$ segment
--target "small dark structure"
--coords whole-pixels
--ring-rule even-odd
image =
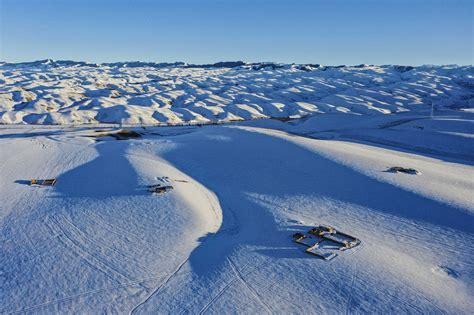
[[[32,179],[30,183],[31,186],[54,186],[56,183],[56,179]]]
[[[138,132],[131,130],[123,129],[116,132],[112,131],[98,130],[94,131],[94,132],[98,133],[87,137],[95,137],[97,142],[102,140],[96,138],[109,137],[112,137],[117,140],[126,140],[135,138],[139,138],[143,135],[142,134]]]
[[[398,173],[403,173],[413,175],[419,175],[420,173],[420,172],[412,168],[407,168],[396,166],[392,167],[391,167],[385,172]]]
[[[164,186],[157,184],[158,185],[154,185],[148,186],[148,191],[154,193],[163,194],[168,192],[174,189],[173,188],[173,187],[168,185]]]
[[[337,231],[332,226],[320,225],[309,230],[308,235],[298,232],[292,235],[295,242],[307,247],[306,252],[319,257],[327,261],[336,257],[337,255],[336,250],[344,251],[357,246],[362,242],[359,239],[344,233]],[[329,248],[324,244],[332,244]]]

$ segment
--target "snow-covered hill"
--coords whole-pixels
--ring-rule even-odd
[[[17,314],[97,313],[116,314],[328,314],[371,313],[396,314],[473,314],[474,305],[474,154],[473,67],[340,66],[221,63],[210,65],[135,63],[93,64],[48,60],[31,63],[0,65],[0,313]],[[305,247],[294,242],[292,235],[305,232],[319,224],[327,224],[358,238],[362,243],[350,250],[339,250],[340,242],[321,249],[336,252],[337,257],[329,262],[304,252]],[[55,186],[31,185],[31,179],[56,178]],[[148,187],[159,183],[165,194],[153,194]],[[159,124],[195,123],[189,126],[148,126]],[[221,125],[200,125],[209,122],[240,121]],[[410,174],[390,171],[392,167],[406,168]]]
[[[473,66],[423,66],[419,67],[395,66],[373,66],[369,65],[328,67],[319,65],[289,65],[269,63],[247,64],[240,62],[226,62],[209,65],[190,65],[182,63],[155,63],[129,62],[98,64],[70,61],[43,60],[35,62],[15,64],[0,63],[0,124],[92,124],[96,123],[155,124],[205,123],[269,117],[274,118],[300,117],[316,113],[348,113],[372,115],[406,112],[425,112],[431,110],[432,104],[435,111],[447,108],[472,108],[474,93]]]
[[[472,196],[474,173],[471,138],[467,135],[472,125],[468,117],[394,120],[398,115],[388,115],[342,124],[351,128],[338,129],[335,120],[346,116],[328,114],[298,123],[260,120],[234,125],[136,128],[143,137],[119,141],[101,135],[98,143],[93,136],[112,131],[108,128],[95,129],[35,126],[0,126],[0,313],[74,313],[167,314],[174,313],[209,314],[237,313],[242,314],[292,313],[301,314],[381,313],[400,314],[427,313],[471,314],[473,309],[474,277],[474,207]],[[290,236],[322,223],[331,225],[360,239],[362,243],[354,249],[338,253],[334,260],[326,261],[307,254]],[[159,183],[158,178],[169,177],[173,190],[165,195],[153,195],[147,191],[147,185]],[[431,139],[458,130],[459,140],[445,147]],[[40,188],[28,185],[30,178],[57,178],[56,186]],[[390,165],[414,168],[421,174],[413,175],[385,172]],[[399,148],[387,140],[397,131],[404,135],[397,139]],[[361,135],[371,135],[372,142],[359,143]],[[325,128],[329,125],[333,127],[330,135]],[[421,148],[419,139],[427,139]],[[430,145],[440,147],[430,152]],[[458,154],[448,156],[443,150]]]

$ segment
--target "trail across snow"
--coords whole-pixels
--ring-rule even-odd
[[[387,146],[385,133],[400,129],[422,135],[420,128],[410,129],[411,120],[389,125],[392,119],[365,125],[373,130],[373,136],[382,143],[350,141],[342,135],[357,134],[356,128],[339,128],[329,136],[312,127],[321,125],[308,120],[296,124],[271,121],[244,125],[136,129],[144,133],[141,138],[121,141],[109,139],[96,143],[90,136],[95,132],[87,128],[2,128],[0,134],[0,187],[1,191],[0,216],[0,313],[109,312],[141,314],[158,313],[350,313],[419,313],[441,312],[470,314],[473,308],[474,278],[474,221],[471,192],[473,188],[474,170],[467,151],[454,142],[450,148],[458,156],[443,158],[432,154]],[[312,257],[291,241],[291,234],[304,231],[319,223],[329,224],[362,240],[362,244],[329,262]],[[162,176],[169,176],[175,189],[165,195],[152,195],[146,191],[146,185],[153,184]],[[57,177],[57,186],[50,188],[29,187],[27,179]],[[384,172],[386,167],[398,165],[419,169],[422,174],[417,176]],[[463,116],[442,130],[432,130],[431,136],[448,129],[452,131],[468,120]],[[458,133],[453,136],[469,139]]]

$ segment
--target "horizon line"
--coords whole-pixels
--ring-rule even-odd
[[[314,65],[334,67],[374,66],[412,66],[416,67],[429,66],[455,66],[460,67],[473,66],[473,64],[458,64],[454,63],[440,64],[427,63],[423,64],[405,64],[395,63],[373,64],[369,63],[345,64],[333,64],[333,65],[311,62],[303,63],[272,61],[254,61],[232,60],[223,60],[212,63],[190,63],[183,61],[156,61],[134,60],[125,60],[101,62],[96,62],[83,60],[67,59],[59,59],[48,58],[44,59],[40,59],[14,62],[10,61],[0,60],[0,64],[4,65],[7,64],[26,64],[38,62],[46,62],[50,61],[55,62],[68,62],[81,63],[93,65],[101,65],[121,63],[168,64],[182,64],[188,66],[210,66],[222,63],[243,63],[243,65],[262,64],[298,65]]]

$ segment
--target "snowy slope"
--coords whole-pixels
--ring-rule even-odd
[[[8,133],[1,135],[1,170],[0,241],[2,248],[0,267],[1,286],[0,290],[1,312],[26,311],[36,312],[79,302],[76,311],[89,312],[106,311],[109,304],[117,310],[128,309],[130,300],[137,301],[147,288],[161,281],[180,264],[186,261],[192,249],[198,245],[198,238],[203,234],[217,230],[222,220],[219,204],[215,196],[199,184],[141,147],[147,143],[105,142],[96,146],[83,137],[70,140],[68,136],[50,136],[47,131],[42,137],[31,134],[10,137]],[[160,197],[150,197],[145,185],[157,183],[156,177],[164,175],[189,182],[176,182],[173,193]],[[32,177],[57,177],[60,184],[53,189],[29,187],[26,182]],[[166,141],[154,142],[161,148],[174,146]]]
[[[210,65],[164,64],[139,62],[94,64],[80,62],[46,60],[29,63],[0,65],[0,313],[83,313],[153,314],[158,313],[316,313],[437,313],[472,314],[474,307],[474,153],[473,66],[340,66],[225,63]],[[362,240],[360,246],[341,253],[329,263],[309,255],[290,238],[294,232],[304,232],[317,224],[329,224]],[[140,133],[141,137],[120,141],[106,134],[117,131],[118,122]],[[162,180],[175,188],[166,194],[152,194],[146,189]],[[40,188],[28,185],[32,178],[57,178],[56,186]],[[386,172],[392,165],[417,169],[419,175]],[[150,125],[190,123],[198,126],[160,127]],[[225,125],[199,126],[211,122],[230,122]]]
[[[423,151],[426,146],[437,146],[436,141],[419,148],[415,140],[426,132],[433,139],[442,134],[457,136],[472,148],[470,117],[457,111],[458,118],[420,119],[412,120],[403,115],[390,115],[359,121],[350,115],[323,115],[300,121],[261,121],[239,125],[136,129],[144,133],[142,138],[123,141],[108,139],[98,142],[89,137],[95,132],[87,128],[29,127],[3,126],[0,132],[0,252],[0,312],[19,313],[198,313],[443,313],[470,314],[474,308],[472,297],[474,293],[474,206],[471,193],[474,187],[474,169],[469,151],[455,143],[448,147],[453,156],[436,155],[439,151]],[[318,223],[329,224],[362,240],[361,245],[327,262],[308,255],[290,239],[291,233],[304,231]],[[167,194],[154,196],[146,192],[146,185],[156,183],[157,175],[187,182],[174,181],[175,190]],[[56,187],[37,188],[26,185],[26,181],[35,177],[58,177]],[[386,173],[387,166],[415,167],[422,175]],[[407,132],[397,143],[388,143],[386,132]],[[349,137],[369,133],[373,139],[353,139]],[[324,124],[333,126],[330,136]]]
[[[473,66],[425,66],[417,67],[360,65],[356,66],[327,67],[318,65],[296,65],[220,63],[214,65],[192,66],[181,63],[163,64],[134,62],[128,63],[89,64],[82,62],[45,60],[36,62],[17,64],[0,64],[0,124],[76,124],[113,123],[136,124],[171,124],[220,122],[268,117],[276,118],[299,117],[317,113],[348,113],[372,115],[406,112],[428,112],[433,107],[435,111],[450,108],[472,108],[474,92]]]

